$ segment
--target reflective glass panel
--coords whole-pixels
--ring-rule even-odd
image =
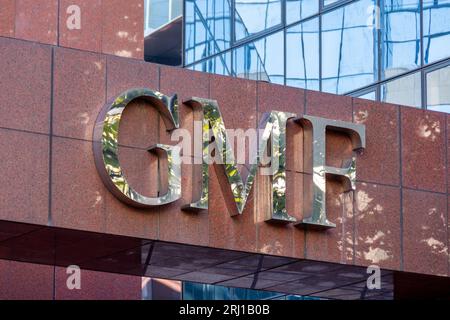
[[[194,283],[188,282],[184,282],[183,285],[183,300],[214,300],[214,288],[212,285],[206,284]]]
[[[423,0],[423,23],[424,45],[424,63],[426,64],[445,58],[450,57],[450,0]]]
[[[228,53],[220,55],[202,62],[198,63],[191,69],[204,72],[215,74],[224,75],[231,75],[231,54],[229,51]]]
[[[230,300],[264,300],[273,298],[280,295],[280,293],[273,292],[248,289],[240,288],[229,288],[216,286],[216,288],[223,288],[222,290],[226,292],[225,299]],[[216,296],[216,299],[221,299],[221,296]]]
[[[233,71],[235,76],[242,78],[257,80],[268,81],[273,83],[284,84],[284,37],[282,31],[269,36],[242,46],[233,51]]]
[[[235,288],[205,284],[186,282],[184,282],[183,287],[183,300],[265,300],[274,298],[283,295],[275,292],[247,289],[241,288]]]
[[[149,27],[154,30],[161,26],[169,21],[169,5],[167,1],[168,0],[150,0],[147,4],[149,7]]]
[[[381,101],[384,102],[403,105],[412,107],[421,108],[421,76],[420,72],[416,72],[416,73],[393,80],[386,83],[381,86]]]
[[[274,26],[281,24],[282,21],[281,16],[282,0],[235,0],[235,26],[236,40],[242,39],[248,36],[262,31]]]
[[[230,4],[229,0],[186,0],[185,5],[185,64],[189,64],[227,49],[230,45],[231,31],[230,8]]]
[[[324,0],[324,6],[326,6],[336,3],[340,1],[343,1],[341,0]]]
[[[182,15],[182,12],[183,0],[171,0],[171,19],[172,19],[181,15]]]
[[[389,1],[384,1],[384,7],[382,19],[382,44],[383,78],[388,78],[408,71],[416,68],[421,65],[420,41],[420,0],[399,0]]]
[[[432,110],[450,113],[450,66],[449,66],[427,73],[426,79],[427,83],[427,109]]]
[[[317,13],[319,9],[319,1],[315,0],[286,0],[286,23],[289,24],[299,21]]]
[[[316,18],[302,23],[287,29],[286,34],[286,61],[287,65],[286,70],[286,85],[314,90],[319,90],[319,19]]]
[[[363,94],[355,96],[362,99],[365,99],[375,101],[376,99],[376,91],[372,91],[370,92],[365,93]]]
[[[322,90],[326,92],[340,94],[348,92],[372,83],[377,79],[377,68],[378,52],[377,48],[376,9],[374,0],[362,0],[337,9],[323,15],[322,22]]]

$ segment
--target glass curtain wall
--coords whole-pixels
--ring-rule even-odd
[[[450,0],[185,0],[184,67],[201,71],[275,83],[338,94],[344,94],[417,107],[450,112],[445,92],[450,60]]]
[[[144,31],[146,36],[165,24],[178,17],[182,15],[183,0],[144,0]]]
[[[228,287],[206,284],[187,282],[183,282],[182,297],[183,300],[325,300],[322,298],[309,296],[289,295],[275,292],[267,291]]]

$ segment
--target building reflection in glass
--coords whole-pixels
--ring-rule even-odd
[[[429,72],[435,70],[434,64],[438,62],[445,68],[450,62],[450,0],[366,0],[348,1],[326,0],[185,0],[185,23],[184,66],[195,70],[250,79],[339,94],[345,94],[382,101],[394,101],[399,104],[421,108],[428,108],[426,85],[431,81],[421,81],[416,85],[413,80],[415,72],[424,80]]]

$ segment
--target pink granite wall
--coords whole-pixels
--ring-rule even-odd
[[[143,1],[95,0],[0,0],[0,133],[1,174],[5,187],[0,189],[0,219],[230,249],[358,265],[376,264],[388,269],[449,276],[448,166],[450,118],[444,114],[256,82],[206,74],[151,64],[143,62]],[[120,203],[104,186],[96,173],[92,151],[92,130],[97,114],[107,100],[132,87],[148,87],[168,94],[177,93],[181,101],[190,96],[213,98],[219,102],[227,128],[256,128],[263,111],[278,110],[366,124],[367,147],[363,155],[358,157],[357,190],[343,195],[340,183],[328,181],[327,215],[338,227],[325,231],[307,231],[288,225],[273,225],[263,222],[263,211],[267,206],[267,195],[263,192],[264,184],[258,179],[243,215],[231,219],[225,201],[229,194],[223,192],[215,168],[210,169],[210,211],[196,214],[181,212],[180,207],[192,200],[192,166],[182,165],[183,198],[172,205],[151,210],[137,210]],[[85,271],[85,291],[78,292],[66,290],[64,269],[16,262],[0,261],[0,298],[32,298],[53,299],[82,298],[141,299],[141,278]],[[136,101],[127,108],[120,130],[120,158],[127,177],[138,190],[149,195],[157,193],[154,181],[143,178],[156,172],[156,161],[143,149],[156,142],[171,143],[156,110]],[[301,220],[310,194],[311,172],[303,164],[303,129],[294,123],[288,123],[288,209],[290,214]],[[351,154],[349,139],[339,134],[328,134],[327,156],[330,165],[341,165],[341,160]],[[69,6],[76,4],[81,10],[81,30],[69,30],[67,23]],[[194,115],[190,108],[181,104],[181,126],[192,131]],[[241,166],[244,176],[247,169]]]
[[[80,299],[87,300],[141,300],[141,277],[114,274],[83,270],[81,272],[81,286],[80,290],[69,290],[66,283],[68,277],[65,268],[11,261],[0,260],[0,300],[67,300],[76,300]]]
[[[447,163],[449,118],[446,114],[291,88],[155,65],[136,60],[0,37],[0,68],[5,76],[0,78],[0,141],[2,161],[0,172],[9,187],[0,189],[2,204],[0,219],[208,246],[359,265],[376,264],[389,269],[448,276],[448,181]],[[328,181],[328,218],[337,224],[336,228],[325,231],[307,231],[288,225],[271,225],[261,221],[267,197],[258,181],[242,216],[230,218],[225,200],[229,195],[222,191],[215,168],[210,168],[210,211],[196,214],[181,211],[180,206],[191,201],[192,178],[190,165],[183,165],[183,198],[171,205],[150,210],[138,210],[121,203],[105,188],[96,171],[92,151],[92,132],[95,119],[106,100],[129,88],[144,86],[161,91],[167,94],[178,93],[181,101],[190,96],[209,97],[218,100],[227,128],[255,128],[263,111],[280,110],[366,124],[367,146],[364,154],[358,158],[357,187],[355,192],[343,194],[338,182]],[[143,178],[156,172],[155,160],[143,149],[156,142],[168,142],[168,136],[155,109],[137,102],[127,107],[120,130],[120,158],[126,174],[139,191],[151,195],[157,192],[154,181]],[[288,207],[290,214],[302,219],[312,176],[301,162],[303,150],[302,128],[295,124],[288,124]],[[329,134],[327,153],[329,164],[338,166],[351,152],[348,138],[339,134]],[[181,105],[181,126],[192,131],[194,114],[188,106]]]
[[[144,0],[130,0],[126,1],[114,0],[0,0],[0,36],[16,38],[64,47],[139,59],[143,59],[144,35]],[[78,11],[73,11],[73,5],[79,8],[80,26],[76,28],[71,27],[73,22],[72,17]]]

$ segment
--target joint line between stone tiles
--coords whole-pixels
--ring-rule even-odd
[[[258,202],[259,188],[259,183],[256,183],[256,187],[254,191],[254,197],[253,202],[255,203],[254,208],[255,232],[256,237],[255,241],[256,251],[259,252],[259,234],[260,236],[259,227],[259,215],[258,204],[254,202]],[[259,88],[260,84],[258,81],[256,84],[256,114],[256,119],[260,118],[259,117]],[[293,239],[292,237],[292,241],[293,243]]]
[[[352,193],[352,237],[353,258],[352,260],[354,265],[356,262],[356,213],[356,209],[355,211],[356,205],[356,191],[352,190],[351,195]],[[354,112],[354,100],[352,97],[351,102],[352,122],[353,123],[355,123]]]
[[[56,265],[53,265],[53,283],[52,290],[53,300],[56,300]]]
[[[157,163],[157,174],[158,178],[157,182],[158,184],[157,193],[158,197],[160,195],[161,187],[161,169],[160,160],[158,156]],[[162,209],[158,208],[157,228],[156,237],[159,240],[161,236],[160,232],[161,220],[161,210]],[[157,89],[160,93],[161,89],[161,68],[159,65],[156,70],[157,72]],[[161,141],[161,135],[160,137],[161,129],[161,121],[160,123],[161,116],[162,115],[158,114],[157,121],[157,129],[158,127],[157,133],[158,141]],[[180,101],[179,103],[179,107],[178,112],[180,111]]]
[[[60,5],[61,0],[58,0],[57,5],[57,30],[56,28],[57,36],[57,45],[59,48],[60,44],[60,28],[61,22],[60,23],[61,10],[61,3]]]
[[[17,37],[16,36],[16,29],[17,13],[17,3],[18,2],[14,1],[14,22],[13,26],[14,30],[13,31],[13,38]]]
[[[108,84],[109,80],[108,75],[108,68],[110,60],[110,58],[108,57],[103,57],[105,66],[104,71],[104,86],[105,84],[104,93],[104,99],[103,103],[105,104],[107,103],[109,99],[108,94],[108,89],[109,85]],[[107,229],[108,221],[108,205],[106,199],[106,194],[104,194],[105,201],[102,202],[102,206],[103,220],[104,225],[103,226],[105,231]],[[92,139],[91,143],[93,144],[94,143],[93,138]],[[100,37],[103,37],[103,32],[102,30],[102,36]],[[107,192],[104,190],[103,188],[103,192]],[[102,29],[103,27],[103,22],[102,24]],[[95,122],[94,125],[95,127]]]
[[[398,140],[399,146],[399,165],[400,171],[399,169],[400,189],[400,270],[404,271],[404,233],[403,226],[404,222],[403,211],[403,169],[402,162],[403,158],[402,153],[402,119],[401,114],[402,110],[399,106],[397,113],[398,112],[397,116],[398,120],[398,128],[399,132],[398,136],[399,142]]]
[[[54,98],[54,87],[55,83],[54,78],[55,74],[54,70],[55,58],[55,50],[56,49],[52,48],[51,55],[51,80],[50,98],[49,131],[50,131],[49,138],[49,163],[48,184],[49,182],[48,191],[48,216],[47,222],[48,226],[53,226],[52,207],[52,190],[53,192],[52,183],[52,179],[53,169],[52,171],[53,164],[52,160],[53,154],[53,120]]]
[[[29,134],[32,134],[44,136],[50,136],[50,134],[49,133],[37,132],[28,130],[13,128],[0,126],[0,130],[14,131],[17,132]]]
[[[101,25],[100,32],[101,30],[100,43],[100,51],[103,55],[104,54],[103,45],[104,27],[105,16],[103,13],[101,16]],[[104,3],[102,0],[100,4],[101,12],[104,12]]]
[[[445,125],[444,123],[445,131],[445,138],[446,144],[445,142],[446,147],[445,154],[445,161],[447,174],[446,175],[446,190],[447,194],[446,209],[446,223],[447,245],[447,275],[449,275],[450,277],[450,255],[449,248],[450,244],[449,223],[449,194],[448,196],[449,184],[448,186],[449,181],[448,176],[449,176],[448,159],[448,152],[449,148],[448,137],[448,120],[449,116],[447,115],[445,118]]]
[[[119,56],[114,54],[95,51],[88,49],[81,49],[72,47],[62,46],[57,46],[53,44],[44,43],[36,41],[18,38],[9,36],[2,35],[1,34],[0,39],[7,39],[25,43],[38,45],[48,47],[55,48],[59,48],[67,50],[71,50],[75,51],[79,53],[85,53],[83,54],[91,53],[101,55],[105,57],[106,58],[114,58],[123,59],[127,61],[131,61],[150,64],[153,65],[157,65],[154,63],[148,62],[142,59],[134,57],[127,57]]]

